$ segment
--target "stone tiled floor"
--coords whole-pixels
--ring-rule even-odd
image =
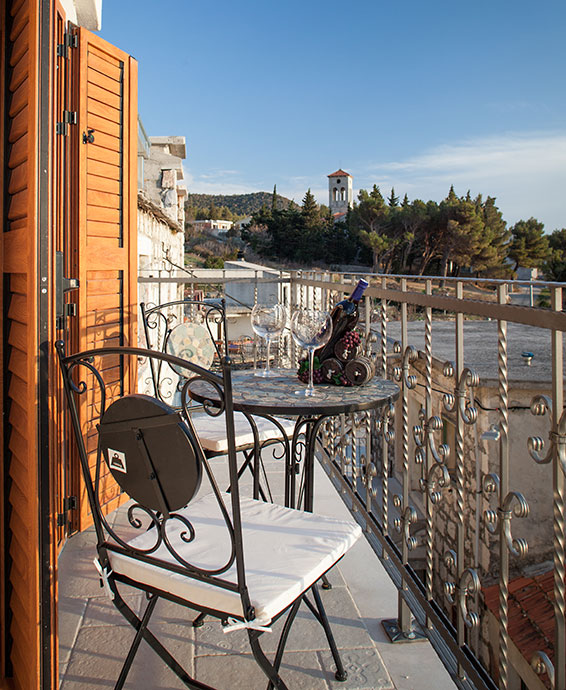
[[[452,690],[455,686],[427,642],[396,646],[388,642],[380,624],[381,619],[396,617],[396,590],[365,540],[361,539],[329,575],[334,589],[321,592],[348,675],[346,683],[335,682],[333,662],[322,629],[303,604],[291,632],[280,672],[290,688],[298,690],[429,690]],[[95,537],[91,529],[70,539],[60,556],[59,569],[60,602],[59,613],[61,690],[113,687],[134,634],[132,629],[116,610],[101,588],[93,563]],[[192,612],[162,599],[157,606],[150,627],[185,668],[200,681],[222,690],[253,690],[266,687],[267,681],[250,655],[245,632],[223,633],[220,623],[209,618],[200,629],[191,627]],[[166,690],[186,687],[143,641],[127,680],[126,688],[141,690]],[[319,468],[317,474],[317,512],[347,517],[349,513]],[[262,635],[261,643],[268,655],[274,651],[281,625],[280,620],[274,627],[274,633]],[[132,607],[139,612],[145,603],[143,597],[134,593],[126,595]],[[123,520],[123,509],[112,518]]]

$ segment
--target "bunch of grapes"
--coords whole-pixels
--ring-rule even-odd
[[[299,361],[298,377],[301,382],[308,384],[309,382],[309,369],[308,362],[307,358],[304,358]],[[324,382],[322,368],[315,368],[313,371],[313,384],[319,384]]]
[[[352,330],[345,333],[341,339],[341,343],[343,344],[345,348],[349,349],[353,349],[357,347],[361,342],[361,338],[360,334],[356,331]]]
[[[352,386],[353,386],[353,383],[347,379],[347,378],[343,373],[340,377],[340,384],[347,387]]]

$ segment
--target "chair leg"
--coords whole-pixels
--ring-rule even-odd
[[[305,596],[305,601],[313,613],[324,629],[335,664],[337,669],[335,673],[336,680],[344,682],[347,678],[347,674],[342,663],[330,625],[318,589],[316,582],[311,588],[316,604],[316,610]]]
[[[142,639],[145,630],[157,602],[158,597],[152,597],[149,602],[142,619],[135,627],[137,628],[135,636],[115,686],[115,690],[121,690],[125,682],[133,661]]]
[[[248,635],[253,655],[256,661],[269,680],[270,684],[277,690],[290,690],[279,675],[273,664],[271,664],[265,655],[259,643],[259,636],[263,633],[253,630],[248,630]]]
[[[201,613],[197,615],[197,617],[193,620],[192,625],[195,628],[201,627],[204,625],[204,621],[206,617],[205,613],[201,612]]]
[[[299,598],[293,605],[286,619],[279,641],[273,664],[274,669],[278,674],[282,659],[282,658],[289,633],[297,613],[299,609],[302,598]],[[267,690],[273,690],[273,683],[270,679]]]
[[[114,604],[127,621],[137,630],[136,638],[140,635],[166,664],[180,679],[189,688],[193,690],[216,690],[210,686],[200,682],[190,676],[170,653],[151,632],[147,627],[148,622],[157,601],[158,597],[154,595],[151,599],[145,612],[142,620],[131,610],[120,595],[115,587],[113,588],[115,596]],[[123,686],[116,684],[115,689],[121,688]],[[137,642],[136,650],[139,645],[139,641]],[[129,663],[133,660],[133,656]]]

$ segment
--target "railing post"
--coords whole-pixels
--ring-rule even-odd
[[[566,414],[564,410],[564,392],[563,331],[553,330],[551,334],[552,346],[552,387],[553,399],[552,428],[556,438],[553,462],[553,479],[554,547],[555,634],[554,648],[555,652],[555,679],[554,686],[556,690],[566,687],[566,619],[565,568],[566,553],[565,548],[566,537],[565,528],[565,503],[564,499],[565,487],[565,468],[562,463],[566,459],[564,447],[566,426]],[[552,310],[562,311],[562,287],[552,287]]]

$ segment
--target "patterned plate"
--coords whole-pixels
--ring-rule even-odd
[[[172,355],[176,356],[198,365],[206,369],[210,368],[214,358],[215,350],[211,337],[206,327],[195,323],[188,322],[180,324],[173,328],[167,342],[167,352]],[[187,376],[187,370],[171,365],[174,371],[181,376]]]

